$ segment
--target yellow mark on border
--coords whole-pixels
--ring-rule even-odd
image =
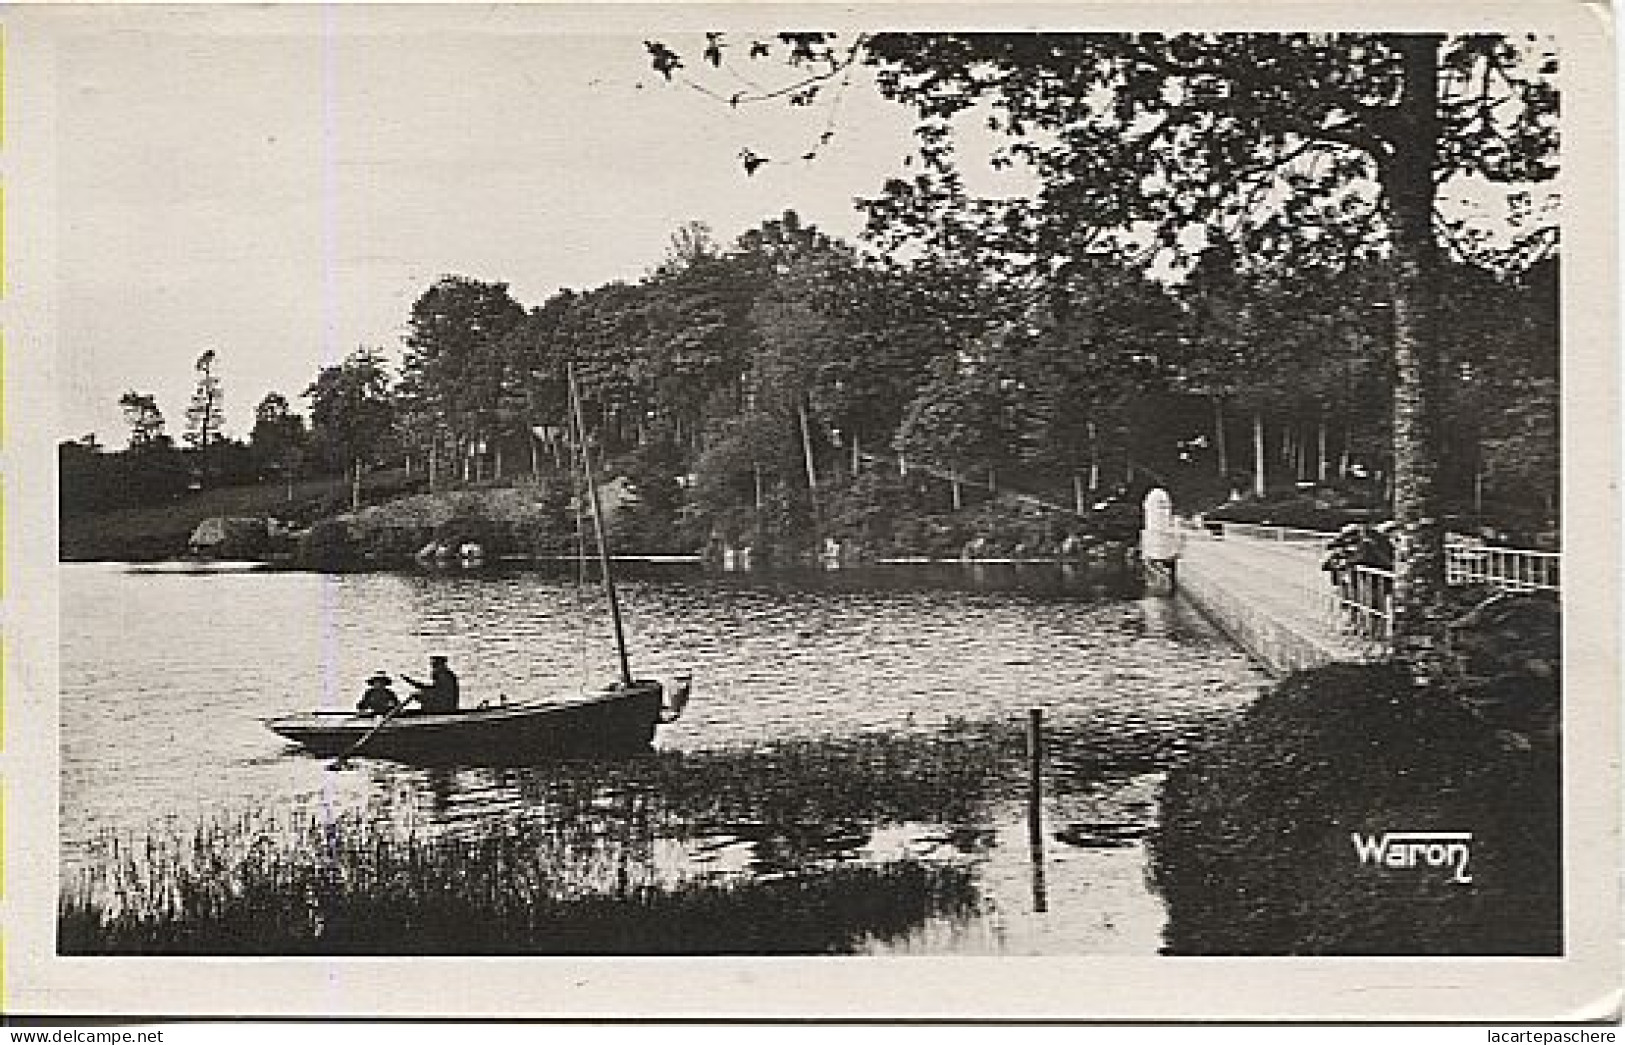
[[[6,105],[6,39],[4,26],[0,24],[0,149],[4,148],[6,141],[7,110]],[[3,184],[0,184],[0,297],[5,297],[7,289],[5,255],[5,216]]]
[[[6,789],[0,780],[0,901],[5,897],[5,885],[6,855],[11,851],[5,829],[5,809]],[[0,927],[0,1012],[9,1011],[6,1005],[6,959],[4,930]]]

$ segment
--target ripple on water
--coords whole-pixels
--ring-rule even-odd
[[[605,625],[582,622],[582,599],[566,581],[536,573],[489,579],[379,575],[127,573],[112,567],[63,568],[62,816],[65,862],[75,867],[105,832],[140,832],[160,810],[182,823],[217,810],[294,806],[337,813],[385,798],[431,830],[476,831],[509,817],[584,816],[612,834],[620,832],[655,879],[810,873],[830,864],[906,859],[960,863],[976,872],[978,912],[873,946],[883,952],[1154,953],[1161,910],[1145,888],[1143,838],[1155,813],[1155,783],[1210,724],[1251,700],[1261,679],[1242,656],[1176,606],[1079,596],[1048,580],[1034,591],[867,584],[854,573],[810,588],[683,575],[629,580],[622,589],[636,667],[649,676],[692,670],[696,694],[683,719],[661,731],[657,767],[606,782],[597,768],[408,767],[362,760],[344,773],[289,750],[258,719],[315,706],[348,707],[372,670],[416,673],[432,651],[451,657],[470,700],[587,690],[615,672]],[[926,745],[983,729],[1002,760],[981,792],[934,797],[926,775],[919,794],[891,793],[888,782],[919,770],[919,753],[889,742],[913,738]],[[1044,912],[1037,911],[1022,789],[1019,730],[1029,707],[1045,709],[1048,755],[1044,817]],[[716,777],[727,807],[688,793],[684,765]],[[809,745],[803,762],[766,762],[743,756],[776,745]],[[852,749],[852,737],[889,738]]]

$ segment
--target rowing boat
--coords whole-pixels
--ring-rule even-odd
[[[521,760],[528,757],[629,753],[649,748],[658,725],[671,719],[679,709],[667,706],[661,682],[641,679],[628,687],[615,685],[601,693],[576,700],[556,702],[517,702],[440,714],[406,713],[396,716],[366,742],[367,756],[414,762],[437,761]],[[267,719],[265,725],[277,734],[319,755],[338,755],[350,750],[380,723],[377,716],[315,711]],[[673,695],[684,692],[680,683]]]
[[[404,709],[382,716],[336,711],[315,711],[266,719],[264,724],[275,733],[320,755],[340,755],[338,765],[354,754],[413,761],[445,761],[522,760],[535,756],[618,754],[648,749],[659,725],[676,719],[689,699],[690,679],[680,675],[669,695],[660,682],[632,676],[597,491],[587,447],[585,425],[572,367],[568,379],[572,412],[597,542],[604,591],[613,627],[619,662],[619,681],[592,695],[564,701],[523,701],[442,713],[422,713]]]

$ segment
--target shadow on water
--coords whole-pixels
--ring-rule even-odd
[[[1095,562],[939,560],[881,562],[830,569],[807,566],[790,566],[732,571],[712,569],[694,562],[631,559],[615,564],[617,582],[673,583],[722,591],[760,590],[784,592],[985,592],[1041,598],[1121,599],[1138,597],[1144,585],[1127,558],[1121,556]],[[509,563],[484,575],[484,580],[536,576],[575,580],[581,575],[574,560],[541,560],[523,563]],[[421,583],[467,583],[465,575],[426,573],[419,575]],[[588,582],[597,583],[597,563],[588,563]]]
[[[398,576],[145,577],[70,570],[71,609],[82,617],[65,650],[62,949],[65,953],[1156,954],[1163,909],[1146,887],[1143,836],[1155,819],[1161,774],[1251,698],[1256,679],[1246,661],[1167,600],[1136,600],[1133,579],[1103,567],[956,563],[773,574],[705,574],[686,564],[631,566],[623,592],[641,649],[674,652],[700,683],[684,718],[660,731],[657,750],[621,759],[420,766],[358,757],[345,773],[284,749],[230,694],[264,694],[265,711],[351,703],[348,681],[380,666],[420,663],[427,639],[454,656],[469,696],[547,692],[592,667],[569,585],[531,571],[478,578]],[[1021,724],[1031,707],[1044,708],[1046,755],[1039,817],[1031,817]],[[176,810],[168,822],[147,824],[152,808]]]
[[[62,953],[826,954],[934,949],[941,935],[987,936],[991,950],[1008,931],[1010,896],[1019,895],[1023,874],[999,856],[1023,795],[1022,736],[1008,725],[962,723],[928,737],[862,736],[778,744],[748,750],[654,753],[618,761],[564,761],[525,767],[438,766],[405,772],[374,764],[382,799],[338,814],[315,801],[290,811],[251,810],[132,838],[103,837],[95,863],[68,883],[61,911]],[[1100,734],[1078,725],[1050,738],[1053,847],[1080,852],[1136,845],[1154,810],[1149,794],[1126,785],[1161,768],[1180,745],[1164,737]]]

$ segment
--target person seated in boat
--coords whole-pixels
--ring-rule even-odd
[[[424,713],[439,714],[457,712],[460,695],[460,685],[456,674],[449,668],[446,657],[437,655],[430,658],[431,670],[431,680],[426,684],[403,674],[403,680],[416,688],[416,700]]]
[[[357,705],[357,712],[363,715],[378,716],[390,714],[398,708],[401,702],[391,686],[392,679],[386,674],[380,672],[367,679],[367,688]]]

